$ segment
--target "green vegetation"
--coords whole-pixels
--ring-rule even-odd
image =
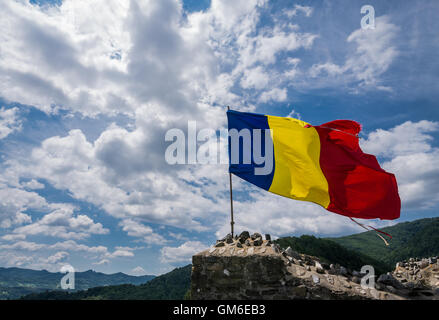
[[[372,265],[378,273],[384,273],[390,270],[390,266],[383,262],[358,252],[348,249],[333,241],[325,239],[317,238],[313,236],[304,235],[300,237],[291,237],[279,238],[276,242],[284,249],[289,246],[297,252],[313,256],[319,257],[323,262],[336,264],[337,263],[353,270],[359,271],[363,265]]]
[[[101,287],[97,287],[86,290],[71,293],[63,291],[48,291],[41,293],[24,296],[22,299],[27,300],[172,300],[183,299],[188,291],[190,286],[191,264],[181,268],[177,268],[166,274],[159,276],[144,284],[136,286],[134,285],[122,285]]]
[[[379,260],[389,265],[394,268],[396,262],[407,259],[411,257],[422,257],[439,256],[439,218],[427,218],[409,222],[400,223],[390,227],[382,228],[383,231],[392,235],[393,239],[389,242],[390,246],[385,246],[380,238],[373,232],[366,232],[349,236],[329,239],[341,245],[346,248],[365,254],[374,259]]]
[[[53,290],[60,289],[60,281],[65,274],[61,273],[54,273],[43,270],[34,270],[18,268],[0,268],[0,299],[16,299],[26,294],[42,292],[48,290]],[[124,284],[133,284],[135,285],[142,284],[154,278],[152,275],[138,276],[131,276],[123,273],[107,274],[92,271],[75,272],[75,290],[82,290],[94,287],[101,286]]]

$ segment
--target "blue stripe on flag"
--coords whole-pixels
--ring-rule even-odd
[[[251,157],[251,164],[243,164],[243,138],[239,139],[239,164],[231,164],[231,137],[228,138],[229,164],[229,172],[251,183],[268,191],[271,185],[273,179],[275,167],[274,150],[273,151],[273,160],[272,158],[273,168],[270,174],[264,175],[255,175],[255,167],[264,167],[264,164],[257,164],[254,162],[253,151],[254,142],[253,141],[253,129],[261,129],[261,144],[262,156],[265,156],[265,129],[269,129],[268,120],[266,116],[257,114],[239,112],[231,110],[227,111],[228,123],[228,127],[229,131],[235,128],[238,132],[243,129],[248,129],[251,134],[251,150],[245,150],[250,151]]]

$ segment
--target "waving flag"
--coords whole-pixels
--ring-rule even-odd
[[[359,146],[358,134],[362,128],[359,123],[349,120],[336,120],[318,126],[314,126],[297,119],[232,111],[228,111],[229,147],[230,162],[229,171],[239,177],[266,190],[282,196],[298,200],[314,202],[332,212],[353,218],[372,219],[377,218],[391,220],[400,217],[400,201],[396,179],[394,175],[383,170],[380,166],[375,156],[363,153]]]

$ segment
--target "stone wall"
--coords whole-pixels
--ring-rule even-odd
[[[360,273],[349,274],[347,269],[340,266],[333,265],[329,266],[321,262],[318,258],[300,254],[289,248],[282,252],[277,245],[272,243],[268,234],[264,241],[259,233],[251,236],[246,232],[233,239],[230,235],[219,241],[211,248],[193,256],[193,265],[191,283],[191,298],[196,300],[255,299],[404,299],[392,293],[371,288],[362,288],[360,284]]]
[[[292,298],[294,291],[289,292],[285,289],[288,287],[294,287],[299,284],[292,278],[287,277],[286,270],[284,266],[284,262],[279,255],[264,255],[258,253],[245,256],[230,255],[228,256],[214,255],[196,255],[193,257],[192,288],[191,295],[193,299],[285,299]]]

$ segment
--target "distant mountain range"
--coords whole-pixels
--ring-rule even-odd
[[[0,299],[16,299],[26,294],[42,292],[48,290],[60,290],[60,281],[65,274],[61,273],[54,273],[43,270],[34,270],[18,268],[4,268],[0,267]],[[130,284],[137,285],[145,283],[156,277],[152,275],[138,276],[132,276],[122,273],[106,274],[89,270],[88,271],[75,273],[75,290],[83,290],[94,287],[101,286],[105,286],[123,284]]]
[[[192,266],[188,265],[181,268],[177,268],[170,272],[155,278],[141,285],[135,285],[127,284],[114,286],[98,287],[71,293],[64,291],[48,291],[40,293],[28,295],[22,298],[25,300],[172,300],[183,299],[190,286],[190,279]]]
[[[439,256],[439,218],[430,218],[401,223],[394,226],[381,229],[393,236],[388,248],[374,232],[368,232],[337,238],[317,238],[313,236],[289,237],[279,238],[276,242],[282,247],[290,246],[300,253],[316,256],[328,263],[337,263],[353,270],[359,271],[363,265],[374,265],[377,274],[383,273],[393,270],[396,262],[413,257],[422,257]],[[49,292],[28,295],[23,299],[69,299],[73,300],[80,299],[183,299],[188,292],[190,286],[191,264],[155,278],[142,285],[123,285],[100,287],[72,293],[68,293],[63,291]]]

